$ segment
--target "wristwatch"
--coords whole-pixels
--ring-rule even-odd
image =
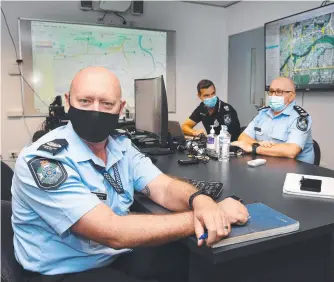
[[[252,155],[256,155],[256,151],[257,147],[261,146],[260,145],[259,143],[253,143],[252,146]]]
[[[203,195],[208,196],[205,192],[204,190],[198,190],[189,197],[189,206],[192,211],[193,209],[193,202],[194,198],[200,195]]]

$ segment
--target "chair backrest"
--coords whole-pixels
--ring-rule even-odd
[[[5,163],[2,160],[1,163],[1,200],[10,201],[12,196],[11,193],[11,189],[13,174],[14,174],[12,169]]]
[[[240,129],[240,134],[248,127],[246,126],[242,126]]]
[[[2,281],[7,282],[19,282],[23,281],[23,269],[19,263],[16,260],[14,253],[13,236],[13,232],[11,222],[11,217],[12,213],[11,202],[1,200],[1,277]]]
[[[321,156],[321,152],[319,144],[313,139],[314,154],[315,156],[314,161],[314,165],[315,165],[319,166],[320,164]]]

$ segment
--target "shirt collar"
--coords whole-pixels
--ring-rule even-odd
[[[296,102],[294,101],[290,103],[279,115],[275,116],[274,115],[274,111],[270,108],[266,111],[267,115],[268,115],[272,118],[275,118],[281,115],[290,116],[293,110],[293,108],[296,104]]]
[[[70,121],[66,126],[65,133],[65,139],[69,142],[68,151],[75,162],[82,162],[92,160],[96,164],[104,167],[105,166],[101,159],[96,156],[87,145],[77,134],[74,130]],[[109,136],[106,148],[107,152],[107,167],[111,167],[115,163],[119,161],[123,157],[123,153],[127,150],[126,142],[122,142],[119,138]]]

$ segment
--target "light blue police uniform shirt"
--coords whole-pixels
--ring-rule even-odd
[[[152,164],[149,158],[138,152],[131,144],[130,140],[123,136],[115,138],[109,137],[107,147],[107,165],[93,153],[74,131],[70,122],[68,125],[55,129],[31,145],[24,148],[20,154],[16,163],[12,186],[12,224],[14,232],[14,246],[16,259],[25,269],[47,275],[51,275],[84,271],[90,269],[104,266],[115,260],[120,254],[131,250],[128,249],[116,250],[78,236],[71,231],[70,227],[74,224],[84,215],[102,202],[106,203],[117,215],[127,215],[133,202],[134,191],[141,191],[147,184],[162,173]],[[115,179],[112,167],[116,162],[125,193],[119,195],[91,164],[90,159],[96,164],[105,167],[111,176]],[[67,139],[68,147],[55,155],[38,149],[41,145],[56,139]],[[56,178],[63,182],[58,188],[52,189],[39,188],[34,177],[47,186],[52,188],[52,183]],[[34,161],[34,165],[38,167],[37,171],[29,171],[28,162],[36,157],[43,157]],[[107,193],[107,200],[101,200],[93,192]],[[44,172],[50,171],[53,179],[42,173],[42,168],[45,168]]]
[[[314,164],[314,152],[311,127],[312,125],[312,121],[311,116],[303,117],[293,108],[297,103],[291,102],[279,115],[275,116],[272,108],[263,108],[259,113],[247,127],[244,132],[252,138],[258,141],[272,141],[276,143],[293,143],[298,145],[302,150],[298,155],[296,159],[304,162]],[[308,123],[307,125],[300,120],[307,119]]]

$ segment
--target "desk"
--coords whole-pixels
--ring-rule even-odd
[[[261,202],[299,221],[301,229],[294,233],[213,249],[205,247],[199,249],[196,244],[196,238],[192,237],[184,240],[191,252],[190,271],[190,281],[230,281],[222,278],[220,271],[224,269],[224,278],[231,277],[231,281],[293,281],[327,281],[328,277],[331,237],[334,227],[334,201],[330,200],[309,198],[287,195],[283,194],[282,190],[285,178],[286,172],[334,177],[334,171],[289,159],[274,158],[266,157],[267,161],[265,165],[254,168],[248,167],[247,162],[252,157],[246,156],[233,158],[228,162],[220,162],[212,160],[207,164],[202,164],[180,167],[177,163],[178,159],[186,157],[182,154],[159,156],[156,165],[166,174],[204,180],[220,181],[224,183],[224,190],[220,197],[221,200],[230,195],[234,194],[242,198],[246,203]],[[143,211],[155,213],[163,213],[168,211],[149,200],[140,196],[136,196],[137,207]],[[248,274],[239,280],[235,280],[236,275],[226,273],[237,265],[239,274],[247,269],[254,275],[254,280],[249,280]],[[269,277],[263,278],[264,271],[259,264],[263,264],[269,261],[279,264],[276,270],[267,265],[266,267]],[[279,273],[284,269],[290,272],[280,277]],[[299,260],[300,265],[292,264],[291,260]],[[301,268],[304,275],[300,276]],[[296,274],[292,273],[295,268]]]

